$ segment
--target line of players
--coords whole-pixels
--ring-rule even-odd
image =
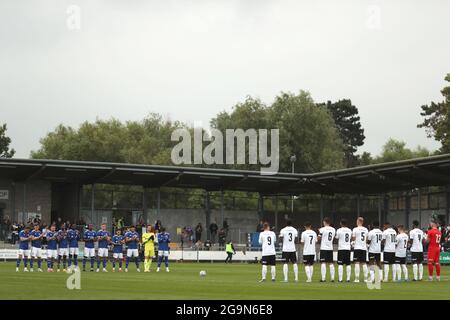
[[[152,260],[155,256],[155,244],[158,244],[157,272],[159,272],[163,259],[168,273],[169,267],[168,259],[170,251],[170,234],[162,227],[159,233],[155,233],[152,226],[148,226],[146,232],[140,237],[133,225],[122,235],[122,230],[117,230],[113,237],[107,230],[106,224],[102,224],[100,230],[94,232],[92,223],[87,228],[82,237],[74,224],[67,229],[63,223],[60,230],[56,231],[56,225],[51,225],[50,229],[45,232],[41,231],[39,225],[35,224],[32,229],[27,226],[19,234],[19,250],[15,269],[18,273],[21,262],[23,261],[25,272],[34,271],[33,266],[36,261],[38,268],[38,272],[42,272],[42,242],[45,237],[47,244],[47,272],[54,272],[55,260],[57,264],[57,271],[59,273],[62,261],[63,271],[69,272],[78,269],[79,242],[84,241],[84,251],[82,263],[83,271],[85,271],[88,260],[90,261],[90,272],[94,271],[95,258],[97,257],[97,273],[102,263],[102,272],[107,272],[107,264],[109,253],[109,247],[113,250],[112,271],[116,272],[116,264],[118,264],[118,271],[122,272],[124,244],[126,247],[125,272],[128,272],[129,262],[134,258],[137,272],[140,272],[139,263],[139,243],[144,247],[144,272],[150,272]],[[97,255],[95,248],[95,241],[98,245]],[[28,270],[28,261],[30,266]]]
[[[318,234],[313,230],[309,222],[304,225],[305,230],[300,234],[300,241],[303,246],[303,260],[307,281],[311,283],[316,257],[316,242],[320,244],[321,282],[326,282],[328,265],[331,283],[335,281],[335,267],[333,259],[333,245],[336,241],[338,245],[337,261],[338,267],[338,281],[343,283],[344,271],[344,265],[346,272],[346,282],[351,282],[351,251],[353,247],[353,257],[355,278],[353,282],[360,282],[361,265],[363,270],[364,281],[373,283],[377,280],[385,282],[389,282],[389,270],[392,265],[392,281],[401,281],[403,275],[405,281],[409,280],[406,262],[407,249],[410,247],[413,269],[413,281],[421,281],[423,277],[423,243],[428,242],[428,262],[429,280],[432,281],[434,268],[436,268],[436,280],[440,281],[440,247],[441,233],[436,222],[430,222],[430,228],[426,234],[420,229],[418,221],[413,221],[412,228],[408,235],[406,228],[401,225],[397,226],[398,234],[389,223],[384,223],[382,232],[378,221],[373,222],[370,232],[364,225],[364,219],[360,216],[356,222],[356,227],[352,230],[348,228],[346,219],[341,220],[339,229],[332,228],[330,218],[325,218]],[[282,251],[284,282],[288,282],[288,262],[292,263],[295,281],[298,282],[298,271],[296,249],[296,244],[298,237],[298,232],[289,220],[286,227],[281,230],[279,236],[282,243]],[[275,281],[276,273],[275,263],[276,259],[275,243],[277,239],[275,233],[270,230],[269,223],[264,223],[264,231],[260,233],[259,242],[262,246],[262,278],[260,282],[265,282],[269,266],[271,266],[272,281]],[[384,269],[381,265],[381,255],[383,251]]]

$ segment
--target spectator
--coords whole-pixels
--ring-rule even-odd
[[[218,236],[219,244],[220,248],[223,248],[225,246],[226,238],[226,233],[224,229],[223,228],[219,230]]]
[[[256,232],[260,232],[264,231],[264,227],[263,226],[264,222],[261,220],[260,220],[256,228]]]
[[[198,223],[198,224],[195,229],[195,241],[196,243],[201,242],[201,237],[203,230],[203,228],[201,224],[202,223]]]
[[[154,230],[155,228],[155,233],[159,233],[161,229],[162,225],[160,220],[157,220],[155,223]]]
[[[212,222],[209,227],[211,237],[211,241],[213,245],[214,244],[216,239],[218,228],[217,224],[215,223],[217,222]]]

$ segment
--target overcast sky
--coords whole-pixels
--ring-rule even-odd
[[[366,136],[365,145],[359,150],[379,153],[381,146],[391,137],[406,141],[410,148],[420,144],[434,150],[439,145],[415,127],[421,121],[420,106],[431,101],[441,101],[445,74],[450,72],[450,0],[413,1],[387,0],[322,1],[276,0],[180,0],[176,1],[62,0],[0,0],[0,123],[6,122],[18,157],[28,157],[31,150],[39,148],[39,139],[61,123],[75,127],[85,120],[105,119],[113,117],[123,120],[138,120],[152,112],[189,123],[200,121],[207,126],[211,117],[223,110],[228,110],[247,95],[258,97],[269,104],[280,91],[308,90],[317,102],[350,98],[359,109]],[[77,7],[81,10],[78,26]]]

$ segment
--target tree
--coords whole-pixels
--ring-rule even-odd
[[[6,137],[7,125],[5,124],[1,125],[0,126],[0,158],[11,158],[15,155],[15,150],[9,148],[11,141],[11,140],[7,135]]]
[[[441,143],[441,152],[446,153],[450,152],[450,86],[442,88],[441,92],[444,97],[443,101],[437,103],[433,102],[429,105],[425,105],[421,106],[422,111],[421,116],[425,117],[424,121],[417,126],[420,128],[426,128],[428,138],[429,137],[435,137],[433,138]],[[450,73],[446,75],[445,80],[450,83]]]
[[[430,151],[423,147],[419,146],[415,149],[406,148],[406,143],[402,141],[397,140],[390,138],[382,148],[381,155],[373,159],[373,163],[393,162],[394,161],[404,160],[421,157],[426,157],[431,155]]]
[[[211,126],[220,130],[224,133],[226,129],[279,129],[280,145],[280,171],[289,172],[291,168],[290,156],[296,155],[295,172],[310,172],[333,169],[342,167],[344,155],[342,142],[338,131],[330,114],[324,106],[317,106],[308,92],[301,91],[297,94],[287,93],[281,93],[269,107],[257,99],[248,96],[245,101],[236,105],[231,113],[223,112],[211,121]],[[257,165],[234,166],[241,169],[251,169],[258,170]]]
[[[364,130],[362,127],[357,107],[352,104],[351,100],[347,99],[343,99],[333,103],[329,101],[325,104],[320,104],[321,106],[325,105],[328,110],[331,114],[333,118],[344,146],[345,160],[345,167],[351,167],[358,164],[358,158],[355,154],[357,148],[363,145],[365,139]]]
[[[174,143],[170,140],[172,131],[181,126],[179,122],[164,121],[160,115],[152,114],[141,121],[131,121],[123,123],[116,119],[106,120],[98,120],[93,123],[85,122],[77,129],[60,125],[52,132],[40,140],[41,145],[40,149],[31,153],[32,158],[40,158],[70,160],[116,162],[147,164],[171,164],[170,153]]]

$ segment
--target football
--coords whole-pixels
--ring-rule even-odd
[[[206,275],[206,271],[205,270],[201,270],[199,273],[200,277],[205,277]]]

